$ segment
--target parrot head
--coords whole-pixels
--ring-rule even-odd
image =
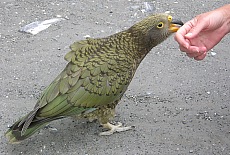
[[[181,20],[175,19],[170,15],[165,13],[161,14],[155,14],[151,15],[138,23],[132,26],[131,29],[132,33],[139,36],[140,40],[138,41],[142,40],[142,43],[148,44],[152,47],[151,48],[162,42],[167,38],[173,33],[177,31],[183,24],[183,23]]]

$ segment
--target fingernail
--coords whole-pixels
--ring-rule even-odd
[[[189,45],[187,44],[185,44],[186,49],[190,48],[189,47]]]
[[[192,35],[191,31],[190,33],[188,33],[184,36],[188,37],[192,36]]]

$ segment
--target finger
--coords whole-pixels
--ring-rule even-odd
[[[187,48],[180,47],[180,50],[186,53],[188,57],[193,58],[198,57],[202,55],[203,55],[206,51],[207,53],[206,48],[201,48],[194,46],[190,46],[187,50]]]
[[[189,32],[191,32],[189,31],[193,28],[193,24],[192,26],[191,21],[186,22],[183,26],[181,26],[177,32],[179,34],[183,36],[187,34]]]
[[[193,58],[198,57],[204,54],[202,53],[197,53],[199,52],[195,53],[186,53],[188,57]]]
[[[195,37],[203,30],[208,26],[207,23],[209,23],[205,21],[205,17],[204,19],[201,20],[203,21],[199,21],[199,17],[200,16],[196,17],[189,22],[190,26],[192,27],[189,32],[185,35],[185,38],[191,39]]]
[[[189,23],[188,22],[184,24],[177,32],[174,37],[174,39],[178,42],[180,46],[184,46],[182,47],[188,48],[188,47],[190,44],[189,40],[184,37],[190,30],[191,28]]]
[[[183,46],[179,46],[179,48],[181,51],[186,53],[190,53],[190,51],[188,50],[189,49]]]
[[[202,55],[195,57],[194,58],[194,59],[199,61],[204,59],[206,57],[207,53],[208,52],[204,52]]]
[[[190,58],[194,58],[196,56],[192,53],[193,54],[190,53],[185,54]]]
[[[188,55],[187,56],[191,58],[195,58],[193,59],[200,61],[198,60],[202,60],[206,57],[207,53],[207,48],[205,47],[200,47],[192,46],[188,49],[185,49],[189,51],[185,53]]]
[[[187,42],[185,38],[183,38],[185,37],[180,34],[178,32],[174,37],[174,39],[178,42],[181,47],[188,48],[190,46],[189,42]]]
[[[199,50],[199,47],[193,46],[189,46],[188,48],[182,47],[184,46],[179,46],[179,47],[182,52],[186,52],[188,54],[197,53],[201,52]]]

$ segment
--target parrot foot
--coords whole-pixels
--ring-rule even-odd
[[[105,124],[102,124],[103,127],[111,130],[99,133],[100,136],[106,136],[111,135],[115,132],[120,132],[132,129],[132,126],[122,127],[122,123],[118,122],[118,125],[116,125],[110,124],[109,122]]]

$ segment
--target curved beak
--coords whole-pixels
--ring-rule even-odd
[[[177,31],[180,27],[184,25],[184,24],[181,20],[177,19],[172,19],[170,26],[169,30],[170,28],[170,31],[174,32],[178,32]]]

